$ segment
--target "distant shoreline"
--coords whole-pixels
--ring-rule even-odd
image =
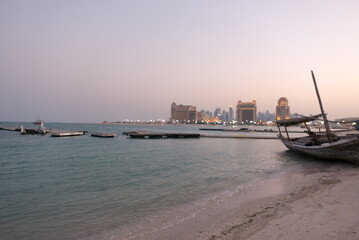
[[[248,126],[273,126],[275,125],[270,125],[254,124],[250,124],[230,125],[226,124],[210,123],[172,123],[164,122],[166,123],[156,122],[113,122],[103,121],[105,122],[98,123],[96,124],[113,125],[164,125],[183,126],[187,126],[185,125],[194,126],[198,125],[201,126],[224,126],[229,127]]]

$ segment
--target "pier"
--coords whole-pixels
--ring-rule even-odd
[[[194,133],[152,133],[144,131],[137,131],[133,132],[126,132],[122,133],[132,138],[153,139],[157,139],[170,138],[174,139],[187,138],[185,139],[192,138],[200,138],[200,134]]]
[[[244,136],[240,135],[234,136],[216,135],[210,135],[200,134],[200,137],[203,138],[222,138],[239,139],[254,139],[271,140],[278,140],[278,137],[274,137],[258,136]]]
[[[234,136],[216,135],[199,134],[195,133],[153,133],[145,131],[134,131],[130,132],[123,132],[123,134],[128,136],[131,138],[153,139],[155,139],[177,138],[220,138],[241,139],[258,139],[273,140],[273,139],[277,140],[279,138],[275,137],[257,136],[246,136],[238,135]]]
[[[80,136],[85,134],[85,132],[83,131],[72,131],[70,132],[65,132],[51,133],[51,137],[67,137]]]
[[[112,138],[117,137],[117,134],[115,133],[93,133],[89,135],[93,137],[108,138]]]
[[[235,129],[217,128],[201,128],[198,130],[205,131],[214,131],[231,132],[252,132],[269,133],[275,133],[279,132],[277,130],[267,129],[262,130],[254,129],[243,128],[239,129]],[[304,131],[289,131],[287,132],[296,133],[304,133]]]

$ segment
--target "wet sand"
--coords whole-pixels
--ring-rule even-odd
[[[313,171],[307,169],[288,172],[256,183],[251,187],[240,191],[229,198],[215,201],[181,222],[167,227],[159,222],[155,230],[135,234],[125,239],[197,239],[201,240],[208,239],[264,239],[268,240],[275,239],[340,239],[344,240],[359,239],[359,169],[351,166],[328,169],[323,172]]]

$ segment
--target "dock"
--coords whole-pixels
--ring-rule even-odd
[[[92,133],[89,135],[93,137],[108,138],[112,138],[117,137],[117,134],[115,133]]]
[[[128,136],[131,138],[153,139],[157,139],[176,138],[217,138],[238,139],[254,139],[273,140],[277,140],[278,138],[279,137],[259,136],[247,136],[237,135],[233,136],[219,135],[209,135],[205,134],[189,133],[153,133],[145,131],[133,131],[131,132],[123,132],[123,134]]]
[[[269,129],[265,129],[261,130],[257,129],[253,129],[243,128],[237,129],[219,128],[201,128],[198,130],[205,131],[214,131],[231,132],[252,132],[269,133],[275,133],[279,132],[277,130]],[[293,131],[291,132],[300,133],[304,133],[304,131]]]
[[[0,130],[9,131],[20,131],[20,128],[10,127],[4,127],[0,126]]]
[[[186,139],[200,138],[200,134],[192,133],[152,133],[144,131],[136,131],[134,132],[126,132],[122,133],[132,138],[143,139]]]
[[[199,128],[199,130],[204,131],[215,131],[232,132],[242,132],[257,131],[255,130],[251,130],[247,128],[234,129],[230,128]],[[268,130],[266,131],[270,131],[272,130]],[[264,131],[266,130],[261,130]]]
[[[83,131],[74,131],[72,132],[63,132],[51,133],[51,137],[65,137],[80,136],[85,134],[85,132]]]
[[[13,127],[0,127],[0,130],[9,131],[16,131],[21,133],[21,135],[46,135],[42,132],[38,130],[40,129],[36,128],[23,128],[24,132],[22,132],[21,131],[21,128]]]
[[[209,135],[201,134],[200,137],[203,138],[222,138],[239,139],[254,139],[271,140],[276,140],[280,139],[278,137],[274,137],[258,136],[246,136],[238,135],[234,136],[218,135]]]

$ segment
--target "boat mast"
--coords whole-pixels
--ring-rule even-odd
[[[330,131],[328,121],[325,113],[323,107],[319,92],[316,82],[315,77],[313,71],[311,71],[312,76],[315,88],[319,103],[320,107],[324,122],[326,130],[326,134],[329,142],[332,142],[332,140],[330,136]]]

